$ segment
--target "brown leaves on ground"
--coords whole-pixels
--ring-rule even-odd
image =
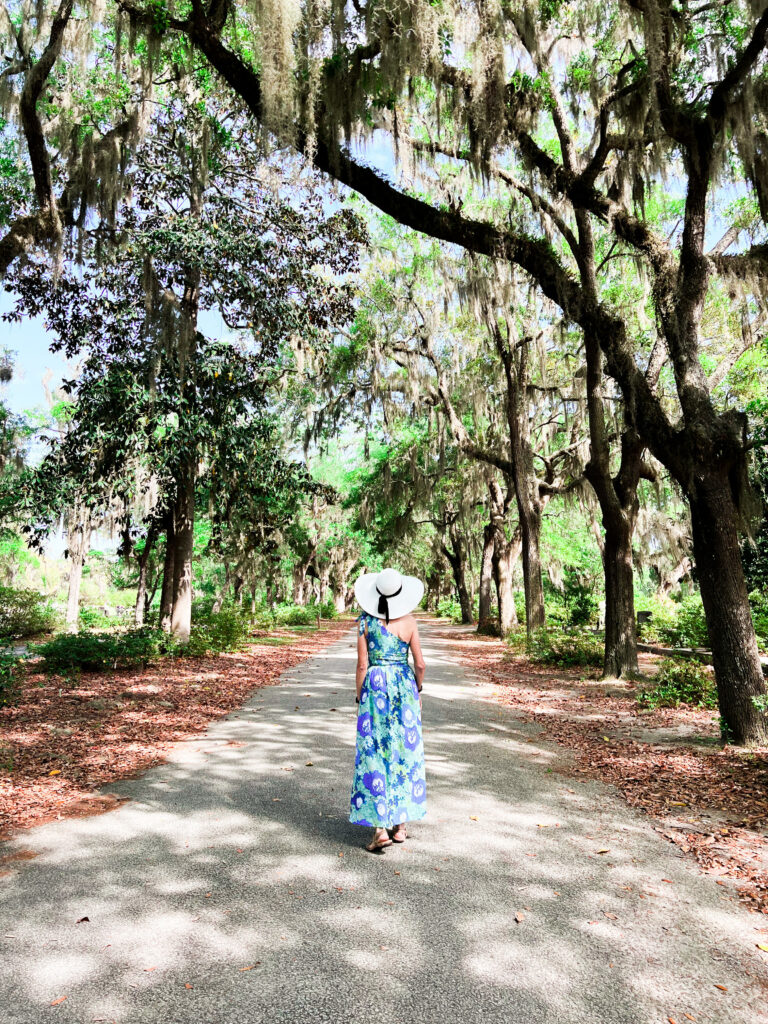
[[[454,649],[461,661],[501,687],[497,700],[527,721],[541,726],[545,735],[574,751],[575,763],[557,771],[597,778],[615,785],[627,802],[659,820],[657,830],[707,869],[737,880],[741,898],[749,907],[768,913],[768,747],[747,752],[739,748],[720,747],[717,712],[686,707],[643,710],[634,701],[640,684],[584,678],[584,670],[535,665],[523,658],[510,656],[505,644],[496,639],[447,631],[440,636]]]
[[[280,674],[324,648],[350,630],[350,621],[325,623],[318,632],[303,633],[281,630],[249,645],[243,652],[206,658],[164,659],[142,670],[121,670],[110,673],[84,673],[74,688],[56,676],[48,677],[30,666],[18,704],[0,709],[0,839],[52,819],[96,813],[113,808],[120,800],[93,791],[99,787],[142,772],[164,760],[171,743],[205,729],[209,722],[241,706],[255,689],[277,683]]]

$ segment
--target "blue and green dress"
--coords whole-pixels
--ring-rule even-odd
[[[355,769],[351,797],[350,822],[362,825],[391,828],[401,823],[422,818],[426,813],[426,786],[420,701],[416,680],[408,660],[410,645],[389,631],[383,621],[364,612],[359,618],[359,635],[366,635],[369,666],[362,686],[357,724]]]

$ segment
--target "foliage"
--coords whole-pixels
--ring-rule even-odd
[[[23,659],[6,650],[0,652],[0,708],[16,703],[22,672]]]
[[[92,632],[84,630],[70,634],[63,633],[37,648],[37,652],[44,660],[44,670],[53,673],[66,674],[79,671],[96,671],[147,665],[168,651],[169,638],[161,631],[145,628],[114,632]]]
[[[678,602],[667,600],[647,600],[643,602],[651,612],[651,620],[643,625],[640,631],[641,638],[644,642],[655,643],[676,647],[707,647],[709,642],[703,607],[700,595],[696,593],[682,597]]]
[[[715,709],[717,705],[717,696],[712,671],[695,659],[687,660],[669,658],[661,662],[657,673],[650,684],[641,691],[637,698],[639,704],[647,708],[664,707],[676,707],[681,704]]]
[[[753,621],[759,645],[762,650],[768,651],[768,592],[756,590],[749,594],[749,597]]]
[[[603,665],[604,651],[603,638],[596,634],[582,630],[553,627],[544,627],[527,634],[524,629],[516,629],[511,631],[508,637],[508,643],[513,653],[523,655],[538,663],[556,665],[564,667],[575,666],[599,666]]]
[[[108,630],[115,627],[127,627],[131,618],[131,613],[119,615],[109,615],[96,608],[82,607],[79,613],[79,624],[82,630]]]
[[[250,622],[238,607],[227,607],[218,612],[199,617],[193,624],[188,644],[178,649],[178,653],[187,656],[204,656],[240,650],[246,643],[251,630]]]
[[[55,615],[49,598],[30,589],[15,589],[11,587],[0,587],[0,639],[6,640],[24,638],[47,632],[54,627]]]

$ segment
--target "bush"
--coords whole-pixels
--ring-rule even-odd
[[[438,603],[436,610],[437,617],[447,618],[456,623],[461,623],[462,616],[461,613],[461,607],[458,601],[453,598],[445,598]]]
[[[275,608],[275,621],[281,625],[316,625],[318,616],[318,611],[317,606],[313,605],[302,606],[296,605],[284,605]]]
[[[76,671],[95,671],[125,667],[143,666],[168,652],[174,642],[160,631],[145,627],[144,628],[111,633],[82,631],[72,634],[61,634],[49,642],[38,647],[36,652],[44,658],[44,667],[48,672],[65,673]]]
[[[763,650],[768,650],[768,595],[756,590],[750,593],[749,598],[755,631],[757,635],[759,647]]]
[[[128,627],[133,617],[133,612],[111,615],[105,614],[97,609],[93,608],[82,608],[79,613],[79,624],[82,630],[93,630],[95,629],[106,630],[117,627]]]
[[[681,704],[715,709],[718,705],[713,674],[697,660],[683,660],[670,658],[662,661],[658,672],[649,686],[638,695],[637,701],[640,705],[651,708],[660,707],[676,707]]]
[[[524,655],[534,662],[562,666],[602,666],[604,658],[604,641],[602,637],[591,632],[545,627],[534,631],[529,636],[524,629],[513,630],[509,635],[508,641],[513,652]]]
[[[338,618],[338,613],[333,600],[330,599],[319,605],[321,618],[331,620]]]
[[[583,583],[578,572],[571,567],[567,567],[564,572],[563,587],[563,596],[568,618],[568,623],[573,626],[584,626],[597,619],[598,607],[598,602],[593,592],[592,587]]]
[[[0,639],[6,640],[24,638],[49,631],[54,627],[55,616],[49,599],[33,590],[17,589],[9,587],[0,587]]]
[[[202,656],[238,650],[244,646],[250,634],[251,628],[250,623],[238,607],[228,607],[215,614],[211,613],[202,617],[193,624],[188,644],[175,648],[179,654],[193,656]]]
[[[1,651],[0,656],[0,707],[9,706],[17,701],[21,676],[21,668],[23,660],[9,651]]]
[[[667,601],[648,602],[652,616],[651,621],[643,626],[640,638],[644,641],[682,647],[708,647],[709,641],[703,607],[700,595],[694,594],[685,597],[678,603]]]

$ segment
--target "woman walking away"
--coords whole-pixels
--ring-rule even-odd
[[[404,842],[407,837],[406,822],[422,818],[426,813],[426,789],[421,714],[421,692],[425,666],[420,646],[417,622],[411,612],[421,601],[425,587],[417,578],[401,575],[396,569],[388,568],[377,574],[364,574],[355,583],[355,595],[362,609],[358,629],[356,689],[359,708],[357,723],[356,757],[351,799],[350,822],[374,827],[374,834],[366,849],[377,854],[390,844]],[[415,673],[408,662],[409,650],[413,655]]]

